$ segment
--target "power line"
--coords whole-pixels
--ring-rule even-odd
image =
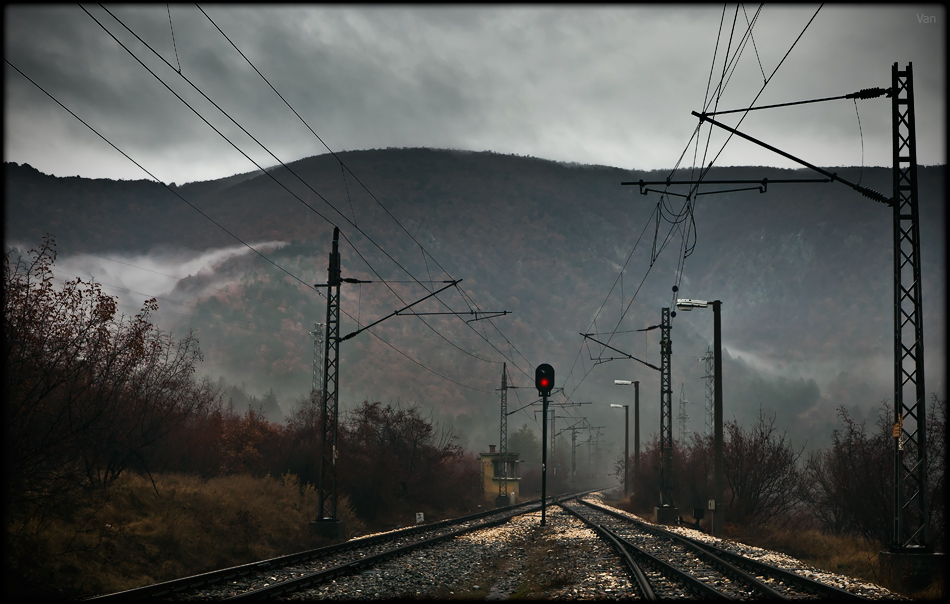
[[[170,187],[155,176],[143,166],[128,155],[76,114],[64,105],[41,86],[5,58],[4,61],[61,107],[117,151],[138,167],[155,181],[161,184],[173,194],[201,215],[217,226],[226,233],[259,256],[295,280],[310,288],[310,285],[280,266],[244,241],[236,235],[179,194],[176,190]]]
[[[202,13],[240,55],[248,64],[263,80],[270,88],[284,103],[288,108],[306,127],[339,163],[342,171],[344,168],[370,196],[384,211],[410,238],[419,248],[422,253],[423,260],[426,265],[426,269],[428,274],[428,263],[425,257],[431,258],[436,265],[440,270],[454,280],[454,277],[444,268],[432,254],[428,252],[425,248],[392,213],[352,170],[349,166],[344,163],[343,161],[315,131],[309,124],[286,99],[271,83],[257,67],[253,63],[247,56],[231,39],[221,28],[201,7],[196,4],[196,6]],[[499,350],[483,335],[474,330],[474,328],[468,325],[472,330],[484,340],[504,358],[508,361],[512,362],[519,370],[527,376],[529,374],[526,372],[511,359],[507,357]],[[375,245],[381,250],[385,252],[382,248],[375,243],[366,233],[359,229],[355,223],[355,216],[353,221],[349,221],[342,213],[337,210],[338,213],[346,219]],[[489,321],[489,322],[503,338],[507,342],[511,345],[508,339],[493,322]],[[452,309],[446,303],[436,296],[436,299],[447,308]],[[411,273],[400,265],[393,259],[394,262],[408,274],[412,277]],[[464,296],[462,297],[468,299],[468,296],[459,287],[459,292]],[[477,309],[478,307],[473,301],[469,300],[470,304],[469,303],[470,309],[473,304]],[[496,363],[500,361],[487,361]],[[344,183],[346,182],[344,172]],[[430,329],[436,330],[430,326]],[[421,283],[418,279],[416,282]],[[404,301],[400,297],[400,301]],[[479,359],[483,361],[487,359]]]
[[[677,287],[681,281],[685,266],[685,258],[689,256],[695,247],[695,221],[694,217],[695,203],[692,198],[700,185],[696,184],[691,189],[680,211],[675,211],[665,205],[665,195],[661,195],[654,213],[655,223],[654,248],[651,257],[650,266],[647,270],[641,283],[641,288],[659,255],[671,241],[671,237],[676,230],[682,233],[682,242],[678,256],[676,276],[674,282]],[[750,22],[746,15],[747,27],[732,57],[729,56],[738,16],[738,4],[735,14],[719,82],[710,95],[711,78],[715,65],[725,17],[725,4],[719,26],[719,31],[711,65],[709,78],[703,103],[704,111],[712,103],[716,107],[738,64],[738,60],[747,43],[752,37],[752,30],[761,12],[761,4]],[[819,12],[822,6],[819,6],[778,64],[768,77],[744,114],[743,119],[787,58]],[[721,154],[732,135],[726,141],[709,164],[705,166],[705,158],[709,148],[712,127],[710,127],[703,159],[702,167],[698,181],[703,179]],[[670,174],[675,173],[689,148],[695,140],[698,149],[701,124],[698,124]],[[659,233],[659,222],[661,218],[672,225],[665,237],[658,250],[656,246]],[[627,265],[626,261],[597,314],[599,316]],[[606,342],[610,342],[627,313],[625,309]],[[568,377],[572,376],[585,343],[581,343]],[[593,369],[596,364],[586,371],[572,392],[576,391]],[[639,291],[639,287],[627,307],[628,311]],[[683,231],[683,222],[689,220],[689,226]],[[758,58],[758,53],[753,40],[753,46]],[[692,244],[688,240],[692,232]],[[695,170],[695,155],[693,170]],[[640,238],[634,248],[639,244]]]
[[[314,130],[309,124],[290,104],[252,62],[203,9],[196,4],[198,9],[221,34],[284,103],[339,163],[341,167],[351,174],[356,181],[411,239],[423,251],[423,259],[427,254],[445,274],[453,278],[441,265],[389,210],[358,177]]]
[[[163,80],[143,63],[131,50],[120,41],[84,8],[82,9],[128,53],[141,65],[210,127],[250,161],[295,198],[322,218],[331,224],[336,225],[289,189],[272,174],[263,168],[222,133],[179,95]],[[413,275],[361,229],[275,155],[185,76],[179,73],[182,78],[277,161],[350,224],[407,274],[415,279]],[[168,66],[174,69],[164,58],[112,13],[100,4],[101,8],[111,16]],[[439,337],[460,351],[479,360],[496,363],[500,362],[484,359],[464,350],[449,340],[422,318],[419,319]],[[379,274],[346,236],[344,237],[356,253],[377,277],[383,282]],[[395,297],[405,303],[395,290],[389,288]],[[440,302],[451,310],[449,306],[437,297]]]
[[[349,223],[359,232],[365,237],[383,253],[387,257],[395,264],[400,268],[408,275],[414,279],[415,279],[414,275],[413,275],[387,252],[366,233],[361,229],[352,221],[325,198],[297,174],[291,168],[285,164],[265,146],[261,143],[252,135],[244,128],[239,124],[225,111],[215,103],[203,92],[192,82],[182,74],[180,73],[178,74],[205,98],[210,102],[229,119],[257,143],[285,168],[306,186],[315,194],[319,197],[345,220]],[[465,354],[482,361],[486,362],[497,363],[502,361],[492,361],[488,359],[484,359],[465,350],[449,340],[442,334],[430,324],[423,319],[419,319],[434,333],[449,344]],[[102,6],[103,10],[104,10],[118,22],[128,31],[147,47],[160,59],[164,62],[171,68],[171,65],[157,52],[119,19],[109,11]],[[211,126],[213,130],[221,136],[237,149],[251,161],[260,168],[258,164],[252,161],[249,156],[238,149],[236,145],[224,136],[220,131],[215,128],[192,107],[186,102],[178,95],[172,91],[175,96],[177,97],[197,115],[210,126]],[[291,191],[285,186],[281,183],[269,172],[265,171],[265,173],[278,183],[294,197],[299,201],[326,220],[330,223],[329,219],[328,219],[314,209],[302,199]],[[356,253],[370,269],[371,271],[379,277],[379,273],[373,267],[353,244],[344,233],[344,237],[351,246]],[[111,36],[128,52],[144,67],[144,65],[128,48],[123,45],[110,33],[110,37]],[[390,215],[397,224],[405,230],[405,229],[385,207],[377,199],[377,203]],[[350,170],[350,172],[354,177],[375,200],[376,198],[355,175]],[[170,90],[172,89],[153,72],[146,67],[146,69],[164,85]],[[484,339],[493,348],[497,351],[504,356],[493,344],[476,331],[475,333]],[[389,288],[394,296],[402,302],[405,303],[395,290],[390,287]],[[440,298],[436,297],[437,300],[447,308],[451,311],[451,307],[442,300]],[[415,239],[411,234],[406,231],[417,245],[420,245],[420,249],[422,249],[424,253],[426,253],[424,249]],[[440,268],[442,268],[436,260],[429,253],[429,257],[433,259]],[[285,100],[284,102],[289,106],[293,112],[299,116],[293,109]],[[105,29],[103,25],[97,20],[95,21],[104,29]],[[416,280],[421,286],[423,282],[422,282],[417,279]],[[260,72],[251,64],[251,65],[260,75]],[[447,274],[450,274],[443,268],[442,270]],[[343,164],[341,160],[337,158],[340,162],[342,167]],[[318,135],[317,138],[323,142]],[[264,77],[261,73],[262,79]],[[381,278],[380,280],[385,283]],[[239,48],[237,52],[240,52]],[[311,127],[311,133],[313,131]],[[315,137],[316,135],[315,131],[314,133]],[[248,60],[249,64],[251,62]],[[282,100],[284,98],[281,96]],[[335,158],[337,156],[334,154]],[[470,328],[472,326],[468,325]],[[273,89],[273,86],[270,87]],[[87,14],[89,14],[87,10]],[[242,52],[242,56],[244,56]],[[247,60],[246,55],[245,58]],[[265,77],[265,81],[267,81]],[[277,92],[275,88],[275,92]],[[519,370],[524,371],[520,369],[520,367]]]
[[[233,238],[262,258],[295,280],[299,282],[322,297],[325,297],[311,285],[285,269],[256,249],[251,246],[198,208],[165,183],[156,177],[149,171],[67,107],[26,74],[5,58],[5,62],[62,108],[79,121],[100,138],[138,167],[150,177],[163,186],[181,200]],[[369,332],[377,339],[414,363],[440,377],[464,387],[481,392],[490,392],[462,384],[435,371],[404,353],[375,333]],[[354,319],[349,313],[345,313],[350,319]]]

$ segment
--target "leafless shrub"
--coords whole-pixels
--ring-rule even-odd
[[[3,261],[3,344],[5,420],[6,506],[24,504],[42,507],[61,501],[77,488],[100,487],[111,483],[131,464],[144,461],[145,449],[161,438],[178,421],[215,403],[215,391],[208,383],[194,383],[193,374],[201,355],[192,333],[177,342],[149,322],[158,305],[154,299],[146,301],[140,313],[130,318],[116,315],[116,300],[104,293],[98,283],[76,279],[54,288],[52,268],[56,257],[54,241],[48,236],[39,250],[31,250],[28,259],[9,251]]]

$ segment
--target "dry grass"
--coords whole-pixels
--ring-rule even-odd
[[[868,541],[859,537],[843,535],[829,535],[818,530],[799,527],[787,528],[764,527],[756,531],[742,531],[736,526],[726,522],[726,537],[748,544],[788,554],[809,565],[825,571],[857,578],[886,588],[896,593],[915,599],[942,600],[944,592],[944,577],[939,577],[927,589],[920,591],[909,591],[889,582],[879,574],[878,554],[887,548],[881,543]],[[609,504],[648,519],[652,518],[652,510],[637,510],[626,501],[614,501]]]
[[[829,535],[814,529],[807,530],[782,528],[778,529],[768,528],[748,536],[743,540],[752,545],[785,553],[813,566],[832,572],[862,579],[872,583],[881,584],[881,579],[877,571],[877,557],[879,552],[886,549],[882,544],[868,542],[858,537]]]
[[[884,587],[894,592],[915,599],[934,600],[942,600],[944,593],[944,577],[939,577],[924,590],[910,591],[893,584],[879,573],[878,554],[887,548],[879,542],[870,542],[858,537],[839,535],[829,535],[814,529],[805,530],[784,528],[780,529],[765,528],[753,534],[743,536],[743,542],[760,547],[785,553],[794,557],[809,565],[831,572],[861,579]]]
[[[241,475],[202,480],[194,476],[170,475],[155,477],[157,492],[148,478],[126,473],[107,491],[77,498],[68,516],[41,525],[35,522],[18,522],[13,517],[7,525],[7,545],[5,571],[5,595],[21,598],[76,597],[112,592],[326,545],[325,541],[311,534],[308,523],[317,516],[318,496],[312,487],[302,489],[294,476],[261,479]],[[348,502],[341,498],[338,508],[340,519],[346,523],[349,534],[365,528],[350,512]]]

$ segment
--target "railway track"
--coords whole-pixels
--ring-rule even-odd
[[[88,601],[100,602],[161,600],[176,601],[230,599],[270,599],[305,590],[339,577],[364,571],[387,560],[406,555],[415,550],[422,549],[473,531],[482,530],[504,524],[516,516],[541,510],[540,500],[533,500],[433,524],[407,528],[355,539],[321,548],[187,577],[115,593],[91,597]],[[547,503],[549,507],[556,504],[558,497],[551,497]]]
[[[733,553],[707,543],[697,541],[634,519],[594,503],[578,499],[560,504],[612,542],[632,574],[636,576],[640,597],[647,599],[693,598],[739,600],[777,600],[825,598],[843,601],[862,601],[866,598],[750,558]]]
[[[536,500],[439,523],[383,533],[309,551],[94,598],[98,601],[186,601],[195,600],[424,598],[505,599],[512,595],[531,598],[739,599],[815,599],[856,600],[894,597],[885,591],[868,598],[812,580],[804,576],[644,523],[625,513],[574,494],[547,500],[548,526],[540,527],[540,500]]]

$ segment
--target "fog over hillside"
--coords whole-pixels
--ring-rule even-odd
[[[58,241],[57,277],[93,277],[120,300],[120,312],[133,315],[147,297],[159,298],[159,325],[178,334],[195,329],[205,356],[202,371],[260,396],[272,388],[285,412],[311,389],[314,323],[325,321],[325,297],[311,285],[326,282],[333,221],[340,227],[343,276],[375,283],[342,285],[344,336],[421,298],[450,278],[462,283],[412,308],[416,313],[460,313],[393,317],[340,344],[340,401],[344,411],[367,399],[420,406],[435,419],[461,432],[465,448],[479,452],[498,442],[500,382],[503,362],[510,374],[509,432],[527,423],[540,435],[532,378],[535,365],[546,362],[556,367],[556,403],[590,403],[557,409],[559,417],[586,418],[599,429],[601,457],[617,456],[623,447],[622,413],[608,405],[632,402],[633,389],[614,386],[613,379],[640,380],[641,441],[659,431],[659,373],[580,336],[585,332],[640,360],[659,366],[659,330],[640,331],[660,323],[660,311],[680,297],[722,301],[725,416],[744,424],[774,413],[797,446],[822,446],[829,441],[839,404],[856,417],[874,417],[881,402],[893,397],[893,282],[891,210],[838,184],[770,185],[767,192],[747,191],[699,197],[691,220],[676,226],[656,214],[660,199],[620,182],[665,178],[669,172],[637,172],[507,155],[419,149],[386,149],[338,154],[350,172],[328,154],[287,164],[306,186],[287,170],[177,186],[174,190],[221,225],[217,227],[158,183],[50,177],[24,165],[6,164],[6,246],[25,251],[50,232]],[[927,391],[946,397],[946,276],[944,166],[919,168]],[[678,313],[672,322],[674,437],[680,439],[679,401],[685,391],[688,432],[705,430],[704,354],[712,342],[713,315],[710,308]],[[712,169],[708,179],[813,178],[807,171],[749,167]],[[880,168],[836,168],[841,175],[889,195],[890,170]],[[683,208],[681,198],[662,201],[667,218]],[[269,260],[222,231],[223,226]],[[577,419],[557,419],[558,431]]]

